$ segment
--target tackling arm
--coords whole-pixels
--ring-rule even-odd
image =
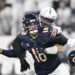
[[[57,34],[56,37],[47,37],[48,41],[44,44],[47,48],[45,50],[46,53],[49,54],[56,54],[62,52],[62,45],[63,47],[66,43],[67,44],[68,39],[63,35],[61,34]]]
[[[15,40],[14,40],[12,45],[14,50],[14,54],[15,53],[17,57],[21,58],[22,57],[22,53],[21,42],[18,36],[17,36]]]
[[[13,45],[14,52],[19,59],[20,59],[21,67],[21,71],[24,71],[28,69],[26,68],[30,68],[29,64],[27,62],[24,58],[23,53],[25,51],[22,51],[23,48],[21,46],[21,41],[19,37],[18,37],[14,40]]]
[[[69,39],[65,38],[62,34],[58,34],[60,35],[57,35],[56,40],[54,38],[55,42],[54,40],[53,44],[51,44],[52,45],[55,43],[60,45],[56,45],[51,47],[46,48],[45,51],[47,54],[56,54],[62,52],[62,45],[65,45],[66,44],[70,46],[71,48],[75,46],[75,39]],[[50,42],[46,43],[46,45],[50,45],[50,44],[52,41],[48,41]],[[60,36],[59,38],[58,40],[58,36]]]
[[[2,54],[8,57],[13,57],[11,58],[15,57],[16,57],[16,56],[13,49],[9,50],[5,50],[0,48],[0,54]]]
[[[51,47],[57,44],[64,46],[66,44],[67,44],[68,39],[63,35],[62,34],[58,34],[58,35],[55,36],[57,37],[49,37],[51,36],[46,37],[43,39],[42,37],[41,41],[42,39],[42,43],[44,43],[44,46],[49,47]],[[46,39],[46,43],[45,40],[44,39]],[[44,40],[44,41],[43,42],[43,40]]]

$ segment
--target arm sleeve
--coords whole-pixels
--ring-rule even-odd
[[[23,38],[20,37],[22,36],[17,36],[12,45],[14,50],[14,54],[15,53],[17,57],[22,57],[23,52],[25,51],[21,46],[21,42]]]
[[[58,44],[64,46],[66,44],[67,44],[68,39],[63,35],[61,34],[57,34],[56,37],[47,37],[50,38],[47,40],[49,41],[44,44],[44,45],[48,47],[53,46],[56,44]]]
[[[2,53],[4,56],[11,57],[12,58],[17,56],[14,54],[14,50],[8,50],[2,49]]]
[[[67,44],[68,39],[62,34],[58,34],[56,37],[56,44],[63,45],[63,47],[66,43]]]

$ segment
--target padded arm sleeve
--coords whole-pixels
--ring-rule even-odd
[[[56,44],[62,45],[63,46],[67,43],[68,39],[63,35],[61,34],[57,34],[57,36],[55,37],[47,37],[48,41],[44,44],[46,47],[54,46]]]
[[[19,37],[20,36],[17,36],[12,45],[15,53],[17,57],[21,57],[23,52],[23,48],[21,46],[21,41]]]

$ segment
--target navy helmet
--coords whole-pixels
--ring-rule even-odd
[[[38,23],[36,15],[31,13],[32,14],[28,13],[30,14],[25,14],[23,18],[22,24],[25,31],[29,31],[29,30],[28,26],[32,24],[33,22],[36,26],[37,23],[38,26]]]
[[[68,57],[69,63],[73,66],[75,66],[75,50],[73,50],[73,51],[69,53]]]

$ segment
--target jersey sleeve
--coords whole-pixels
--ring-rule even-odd
[[[16,37],[18,37],[21,42],[23,39],[24,39],[22,34],[20,34]]]
[[[27,34],[27,33],[23,31],[17,36],[21,42],[22,41],[23,41],[25,37]]]

